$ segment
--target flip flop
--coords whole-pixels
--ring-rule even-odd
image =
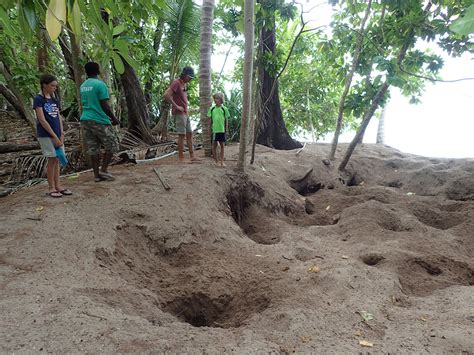
[[[108,173],[100,172],[99,174],[103,179],[111,181],[115,180],[115,177],[112,175]]]
[[[94,178],[94,180],[95,182],[99,182],[107,180],[106,178],[100,175],[99,176]]]
[[[64,189],[62,190],[56,191],[63,195],[68,196],[73,194],[73,192],[68,189]]]
[[[47,196],[54,198],[59,198],[63,196],[60,192],[54,191],[46,193]]]

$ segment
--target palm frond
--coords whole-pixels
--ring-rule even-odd
[[[170,0],[168,3],[167,10],[165,11],[166,21],[169,27],[168,29],[167,36],[170,46],[172,60],[171,67],[172,74],[175,75],[180,64],[181,59],[187,52],[198,52],[199,48],[200,22],[200,8],[191,0]]]

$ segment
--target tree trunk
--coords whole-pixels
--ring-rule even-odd
[[[6,65],[2,62],[0,57],[0,71],[3,75],[6,81],[6,87],[4,84],[0,84],[0,92],[5,98],[18,112],[28,123],[32,130],[33,135],[36,137],[37,134],[36,129],[36,119],[35,115],[33,111],[27,103],[28,102],[23,96],[19,90],[16,86]]]
[[[200,118],[202,130],[202,139],[205,156],[211,156],[212,151],[211,142],[211,129],[209,119],[207,116],[208,110],[212,103],[211,94],[211,66],[212,44],[212,32],[214,4],[214,0],[203,0],[201,20],[201,36],[200,59],[200,80],[199,84],[200,106]]]
[[[157,57],[163,35],[164,26],[165,22],[163,17],[160,17],[157,22],[154,34],[153,41],[154,56],[151,61],[150,66],[151,68],[155,68],[157,64]],[[150,77],[145,83],[145,98],[147,106],[147,110],[151,116],[150,119],[152,120],[156,119],[155,115],[152,112],[152,97],[153,83],[153,79]]]
[[[47,49],[48,45],[46,37],[47,35],[45,30],[40,28],[37,32],[38,41],[37,54],[37,63],[38,69],[40,73],[44,73],[47,71],[48,65],[48,54]]]
[[[237,170],[243,173],[245,169],[247,137],[247,128],[252,109],[252,85],[253,63],[254,30],[254,0],[245,0],[244,13],[244,23],[245,45],[244,63],[243,86],[242,118],[241,123],[240,135],[239,156],[237,166]]]
[[[345,101],[352,83],[353,76],[357,67],[359,63],[359,59],[365,34],[364,33],[365,24],[368,18],[370,13],[372,0],[369,0],[367,6],[366,12],[361,24],[358,36],[351,68],[347,76],[343,93],[340,99],[338,110],[338,116],[333,140],[329,157],[330,161],[335,159],[335,153],[337,148],[338,140],[342,128],[343,118],[343,113],[345,105]]]
[[[376,142],[378,144],[385,144],[385,117],[386,107],[385,105],[382,109],[380,117],[377,131]]]
[[[70,40],[72,57],[71,63],[73,70],[74,80],[75,84],[76,98],[78,105],[80,115],[82,111],[82,103],[80,95],[80,87],[85,77],[85,73],[83,68],[80,64],[81,56],[82,58],[82,53],[80,48],[80,44],[77,39],[77,38],[73,32],[69,30],[69,36]]]
[[[29,150],[40,149],[39,143],[35,142],[33,143],[20,144],[8,143],[0,143],[0,154]]]
[[[278,83],[274,77],[268,72],[266,68],[260,67],[260,94],[262,103],[262,107],[260,120],[260,124],[257,123],[255,128],[258,130],[256,143],[265,145],[277,149],[289,150],[302,147],[300,143],[292,139],[287,130],[282,114],[280,105]],[[261,31],[260,40],[260,54],[264,57],[266,52],[275,53],[276,39],[276,31],[275,20],[273,17],[273,26],[269,29],[264,27]],[[272,86],[276,86],[275,87],[272,93]],[[264,61],[259,60],[260,64]]]
[[[128,119],[128,131],[141,138],[145,142],[149,144],[154,144],[156,141],[148,127],[149,119],[148,112],[146,108],[146,102],[145,97],[137,76],[133,68],[124,60],[125,71],[121,76],[121,81],[127,103]]]
[[[342,171],[344,170],[356,146],[361,140],[370,121],[374,113],[378,107],[380,102],[385,95],[389,87],[389,85],[386,81],[379,89],[376,94],[369,108],[366,112],[360,127],[356,135],[350,144],[346,151],[343,159],[338,169]]]

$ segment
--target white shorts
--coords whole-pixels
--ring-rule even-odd
[[[38,137],[37,139],[42,151],[43,156],[47,157],[48,158],[56,158],[56,150],[52,139],[48,137]],[[64,151],[64,145],[60,148]]]

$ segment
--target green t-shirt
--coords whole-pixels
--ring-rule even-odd
[[[221,105],[220,107],[214,106],[211,107],[208,112],[208,117],[212,119],[212,124],[211,128],[213,133],[225,133],[225,120],[230,118],[230,114],[226,106]]]
[[[100,100],[109,99],[109,93],[106,84],[102,81],[96,78],[89,78],[81,85],[80,90],[81,99],[83,107],[83,111],[80,120],[85,121],[92,120],[100,124],[106,125],[110,125],[111,123],[110,119],[107,115],[103,110],[100,104]]]

